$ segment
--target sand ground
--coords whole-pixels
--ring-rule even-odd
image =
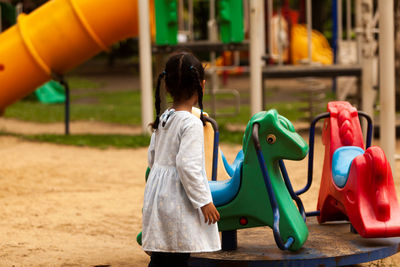
[[[147,149],[97,149],[28,142],[13,137],[1,136],[0,141],[0,204],[2,208],[0,214],[0,266],[95,266],[101,265],[124,266],[147,266],[148,257],[135,242],[136,236],[141,228],[141,209],[145,184],[144,175],[146,168]],[[319,137],[316,137],[315,181],[310,191],[302,197],[306,210],[315,210],[323,159],[323,147]],[[306,183],[307,167],[307,160],[298,162],[286,161],[287,169],[296,190],[300,188]],[[394,256],[378,263],[366,264],[372,266],[400,266],[400,256]],[[229,160],[233,160],[240,146],[222,145],[222,149]],[[397,192],[400,192],[400,162],[397,162],[395,168],[397,174],[395,180]],[[29,128],[44,127],[40,125],[35,126],[22,124],[22,132]],[[15,127],[10,125],[6,126],[7,122],[1,121],[0,128]]]

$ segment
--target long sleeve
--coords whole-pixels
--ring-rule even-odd
[[[203,127],[200,121],[196,121],[195,123],[191,123],[183,130],[178,153],[176,157],[176,165],[179,177],[187,195],[193,206],[196,209],[212,202],[211,193],[210,193],[207,180],[205,176],[204,167],[203,147],[204,147]]]
[[[154,132],[151,137],[150,146],[149,144],[148,153],[148,165],[151,169],[152,167],[154,162],[155,150],[155,132]]]

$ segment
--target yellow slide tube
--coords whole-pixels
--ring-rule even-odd
[[[28,15],[21,14],[18,18],[17,24],[0,35],[0,69],[4,69],[0,73],[0,111],[17,100],[25,96],[51,78],[52,73],[63,74],[82,63],[119,40],[138,35],[138,19],[137,0],[51,0]]]

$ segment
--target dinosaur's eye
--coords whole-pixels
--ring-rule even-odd
[[[268,134],[266,139],[267,143],[271,144],[275,143],[276,139],[276,136],[273,134]]]

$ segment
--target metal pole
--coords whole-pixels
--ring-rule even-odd
[[[361,4],[361,0],[355,0],[355,24],[356,32],[357,52],[357,60],[358,64],[361,64],[362,60],[362,39],[363,39],[360,31],[362,26],[362,20],[361,9],[362,11]]]
[[[188,3],[188,24],[189,36],[189,40],[192,41],[194,40],[193,27],[193,9],[193,0],[189,0]]]
[[[209,41],[217,41],[218,39],[217,31],[216,27],[216,23],[215,12],[216,14],[215,5],[215,0],[210,0],[209,3],[210,7],[209,8],[209,17],[208,26],[209,34],[208,32]]]
[[[210,0],[209,2],[210,6],[209,11],[208,32],[209,30],[208,37],[209,41],[214,42],[218,41],[217,28],[215,14],[216,13],[215,8],[215,0]],[[211,96],[211,116],[215,118],[216,116],[216,96],[215,96],[218,86],[218,75],[215,69],[216,68],[214,68],[211,73],[211,82],[210,86]],[[216,66],[216,52],[211,50],[210,54],[210,58],[211,66],[214,67]]]
[[[352,29],[351,20],[351,0],[346,0],[346,38],[348,42],[351,40],[351,33]]]
[[[374,119],[374,110],[373,108],[376,94],[373,88],[374,66],[376,63],[376,59],[375,55],[376,51],[376,43],[373,32],[371,23],[373,19],[373,0],[356,0],[356,14],[358,43],[359,47],[360,63],[362,67],[361,88],[361,110],[365,112]],[[366,133],[366,127],[364,127],[364,136]]]
[[[272,38],[272,29],[271,25],[273,12],[273,0],[268,0],[267,4],[267,8],[268,30],[268,46],[269,58],[272,58]]]
[[[17,18],[22,12],[23,14],[23,3],[18,3],[16,6],[16,12]]]
[[[380,145],[385,152],[393,171],[395,170],[395,163],[394,159],[396,142],[395,131],[395,86],[394,37],[394,0],[378,0],[378,7],[380,15],[379,28],[379,61],[380,71],[379,75],[380,101]]]
[[[334,59],[334,63],[337,63],[338,54],[337,51],[338,35],[337,37],[338,29],[338,13],[337,6],[338,8],[337,0],[332,0],[332,47]],[[333,87],[335,87],[335,82],[334,82]],[[337,81],[334,79],[333,79],[333,81]]]
[[[250,0],[250,61],[250,69],[251,107],[251,113],[252,115],[258,112],[262,111],[263,104],[262,101],[262,53],[261,49],[263,40],[259,38],[262,27],[259,26],[263,24],[264,19],[262,15],[263,11],[261,8],[262,6],[262,1],[256,0]]]
[[[65,98],[66,96],[65,103],[65,135],[69,135],[70,133],[70,91],[68,82],[65,80],[63,76],[61,76],[61,82],[65,89]]]
[[[337,0],[337,40],[337,63],[340,63],[340,52],[343,36],[343,25],[342,20],[343,16],[342,15],[343,11],[342,6],[342,0]]]
[[[264,56],[266,53],[266,46],[265,39],[266,35],[265,28],[265,6],[264,1],[260,1],[260,6],[262,14],[261,15],[263,19],[262,22],[261,26],[260,24],[261,29],[259,38],[263,40],[261,43],[262,47],[261,45],[262,56]],[[262,64],[265,65],[265,61],[262,61]]]
[[[67,81],[64,77],[63,75],[52,73],[52,79],[58,82],[64,87],[65,91],[65,98],[64,117],[64,123],[65,135],[69,135],[70,133],[70,90],[69,85]]]
[[[311,64],[312,62],[312,46],[311,42],[312,26],[312,9],[311,0],[307,0],[306,3],[306,14],[307,32],[307,38],[308,56],[308,63]]]
[[[279,65],[283,65],[283,50],[281,37],[282,25],[282,8],[280,5],[278,8],[278,32],[277,36],[278,48],[278,63]]]
[[[141,100],[142,124],[142,132],[147,134],[149,130],[148,125],[153,119],[153,106],[152,101],[153,97],[152,92],[153,88],[152,79],[152,66],[151,45],[150,30],[149,7],[149,1],[138,1],[139,15],[139,45],[140,67]]]
[[[178,31],[184,31],[184,2],[183,0],[179,0],[178,3]]]

